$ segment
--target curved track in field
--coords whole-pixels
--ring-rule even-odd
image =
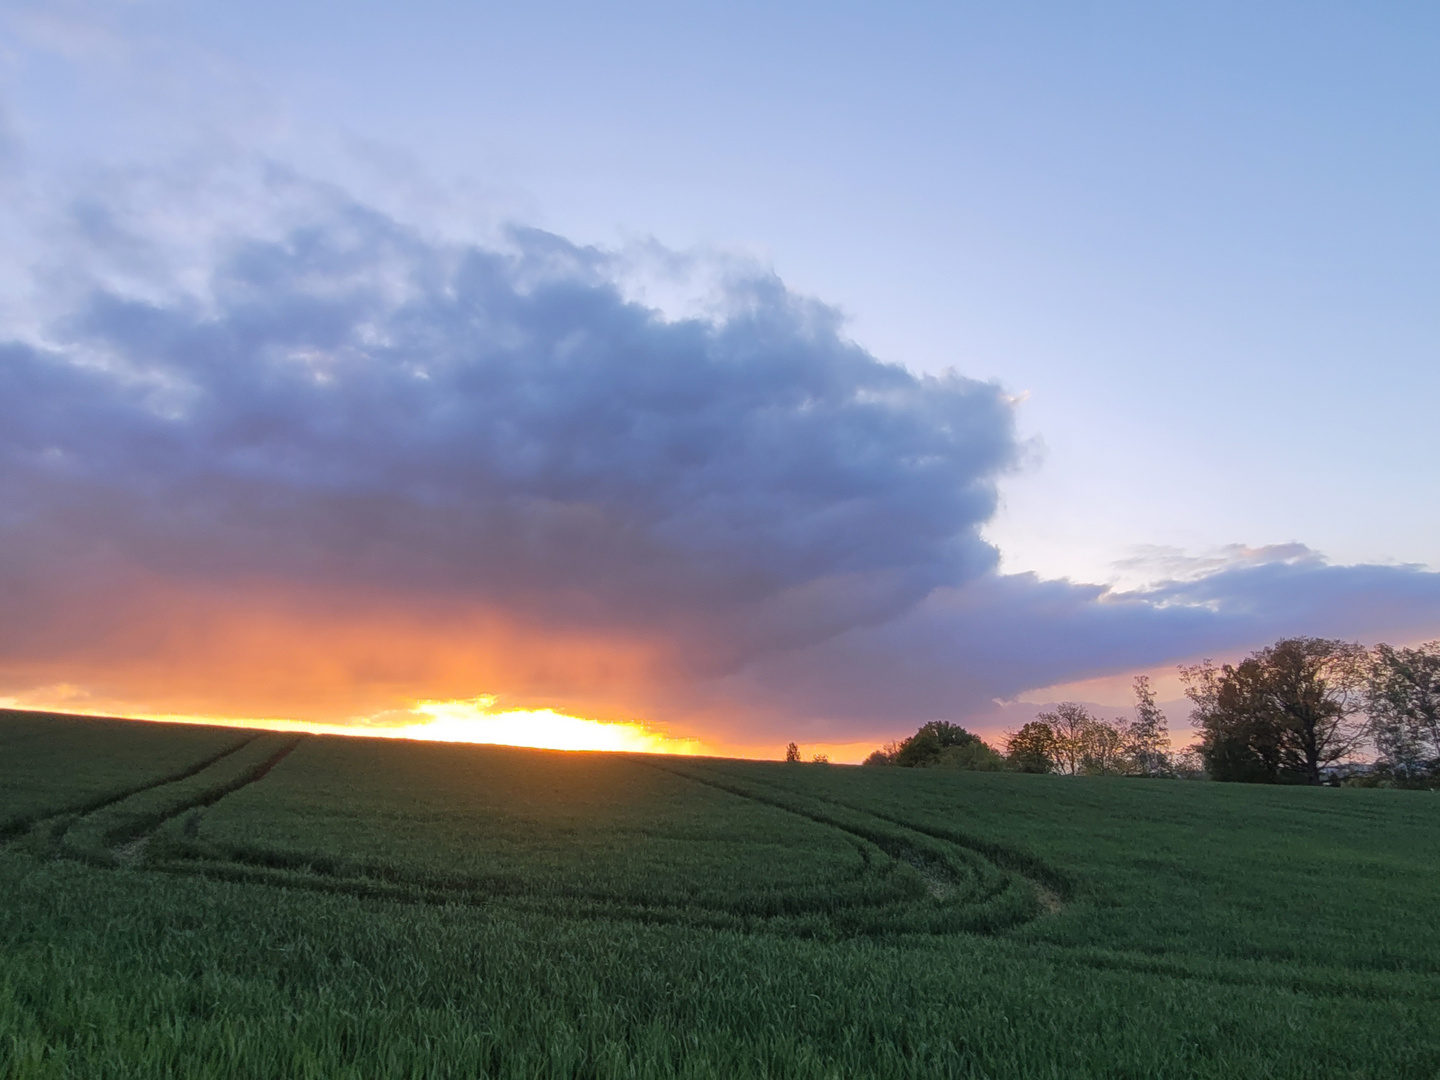
[[[968,858],[978,859],[1032,890],[1040,908],[1036,914],[1056,914],[1064,908],[1064,896],[1070,891],[1070,883],[1038,860],[999,845],[948,830],[921,825],[854,804],[811,796],[805,797],[775,785],[765,785],[751,778],[718,779],[698,776],[677,768],[671,768],[651,761],[651,765],[674,775],[829,826],[875,845],[891,857],[917,867],[931,882],[938,899],[955,882],[947,880],[946,868],[917,849],[913,836],[966,852]],[[864,827],[865,817],[883,824],[882,828]],[[846,822],[841,815],[857,815],[862,823]]]
[[[806,795],[713,768],[702,771],[645,760],[645,764],[686,782],[700,784],[843,833],[860,853],[865,897],[792,897],[775,912],[748,904],[634,897],[576,887],[544,889],[516,879],[447,877],[407,872],[392,866],[345,863],[269,850],[261,844],[243,851],[214,849],[199,839],[199,814],[230,794],[263,780],[305,737],[254,736],[168,776],[32,822],[32,852],[146,870],[413,903],[482,905],[498,902],[575,917],[612,918],[831,937],[909,933],[999,932],[1060,909],[1056,883],[1012,853],[949,833],[895,820],[860,807]],[[186,828],[168,830],[164,844],[150,843],[162,826],[188,813]]]
[[[298,745],[299,737],[288,740],[252,733],[229,746],[170,774],[61,809],[35,815],[18,836],[17,843],[35,854],[78,858],[98,863],[136,862],[150,834],[176,816],[214,803],[234,791],[260,780]]]

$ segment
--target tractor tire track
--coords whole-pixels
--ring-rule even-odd
[[[807,793],[798,793],[763,781],[747,779],[747,783],[767,788],[777,793],[777,797],[766,797],[740,785],[698,775],[648,760],[649,765],[662,771],[832,827],[874,844],[892,858],[910,863],[926,879],[937,899],[944,899],[947,888],[954,885],[943,872],[937,874],[935,865],[902,838],[840,821],[832,814],[800,808],[778,796],[789,796],[875,818],[892,826],[959,848],[1024,881],[1034,892],[1042,915],[1059,914],[1074,886],[1069,880],[1031,856],[947,829],[921,826],[872,809]]]
[[[498,902],[570,917],[624,919],[647,923],[677,923],[745,931],[810,936],[856,937],[916,933],[928,936],[958,932],[992,932],[1015,924],[1016,897],[1002,898],[1000,911],[987,910],[999,896],[1014,888],[1014,882],[998,872],[969,874],[949,866],[941,852],[950,846],[943,841],[912,843],[901,837],[902,825],[867,829],[822,813],[808,813],[727,785],[656,766],[686,781],[700,782],[843,832],[857,843],[862,855],[861,876],[873,876],[878,884],[870,895],[793,897],[786,903],[717,902],[693,896],[661,896],[499,876],[457,877],[413,872],[394,866],[328,858],[322,853],[271,851],[260,845],[217,845],[204,841],[189,823],[180,837],[170,834],[164,856],[150,859],[149,870],[402,903],[482,906]],[[905,883],[883,884],[893,865],[913,867],[919,877],[920,895]],[[888,913],[907,911],[927,903],[939,904],[921,919],[897,929]],[[280,756],[248,781],[255,782]],[[215,792],[211,803],[229,792]],[[186,811],[178,807],[166,820]]]
[[[173,783],[188,779],[234,754],[238,753],[261,736],[260,731],[246,735],[234,743],[176,771],[136,785],[118,789],[59,808],[44,809],[16,817],[0,824],[0,843],[15,838],[44,823],[66,818],[52,838],[57,843],[61,841],[74,820],[87,816],[139,794]]]
[[[90,811],[64,820],[59,841],[73,825],[90,820],[73,843],[56,843],[56,854],[111,866],[143,866],[148,871],[345,895],[359,899],[438,905],[482,906],[500,902],[569,917],[687,924],[752,932],[849,937],[917,933],[928,936],[960,932],[995,933],[1035,917],[1034,904],[1013,891],[1018,883],[979,853],[956,842],[845,804],[778,789],[770,796],[722,776],[699,776],[652,762],[646,763],[686,781],[703,784],[844,833],[858,844],[870,874],[883,883],[894,865],[908,866],[916,875],[877,887],[873,894],[792,897],[788,904],[715,903],[696,897],[653,896],[499,877],[459,878],[409,873],[402,868],[346,862],[256,848],[216,848],[198,838],[198,813],[264,778],[296,749],[305,736],[294,737],[249,767],[194,790],[149,795],[168,784],[183,783],[265,737],[257,734],[168,776],[90,802]],[[162,848],[150,844],[162,827],[185,814],[195,815],[182,830],[167,830]],[[890,914],[908,912],[903,927],[893,928]],[[137,795],[143,797],[136,807],[116,806]],[[113,821],[92,819],[103,810]]]
[[[306,736],[301,735],[290,740],[265,759],[229,780],[197,793],[194,797],[145,815],[107,833],[104,838],[112,853],[122,862],[133,863],[141,857],[150,837],[165,823],[188,812],[197,811],[213,805],[229,795],[261,780],[296,749]]]

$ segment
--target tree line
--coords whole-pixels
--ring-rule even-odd
[[[1073,702],[1064,702],[1008,735],[998,750],[958,725],[934,720],[903,741],[889,744],[869,755],[866,765],[1153,777],[1207,778],[1220,781],[1317,784],[1334,781],[1363,748],[1376,759],[1362,770],[1355,767],[1348,781],[1418,787],[1440,786],[1440,639],[1410,649],[1381,644],[1369,649],[1341,640],[1294,636],[1252,653],[1237,664],[1216,666],[1211,660],[1179,668],[1198,738],[1193,745],[1173,751],[1166,719],[1147,676],[1134,679],[1134,717],[1106,719]]]
[[[1181,669],[1206,771],[1215,780],[1317,784],[1364,747],[1375,754],[1371,779],[1409,786],[1432,786],[1440,781],[1440,639],[1409,649],[1382,644],[1368,650],[1355,643],[1311,637],[1285,638],[1236,664],[1217,667],[1209,661]]]

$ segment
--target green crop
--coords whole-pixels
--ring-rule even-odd
[[[0,1077],[1308,1077],[1440,1075],[1440,804],[1430,792],[1277,788],[1121,779],[937,772],[540,751],[0,716],[0,803],[12,824],[0,878]]]
[[[190,775],[257,734],[195,725],[166,725],[123,720],[83,718],[0,710],[0,840],[21,834],[43,819],[58,820],[92,812],[149,787]]]

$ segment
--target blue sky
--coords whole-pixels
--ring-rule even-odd
[[[579,241],[612,244],[652,237],[675,249],[716,248],[762,258],[792,287],[840,307],[856,339],[883,358],[931,372],[950,366],[1028,394],[1020,423],[1039,440],[1033,466],[1005,484],[1006,508],[991,530],[1011,567],[1105,580],[1146,544],[1201,554],[1223,545],[1304,542],[1341,561],[1440,562],[1440,509],[1432,403],[1440,390],[1440,177],[1437,13],[1427,5],[1206,5],[1202,12],[1141,5],[707,5],[138,4],[46,9],[52,50],[31,16],[6,82],[13,124],[72,159],[149,160],[217,145],[263,151],[454,227],[515,217]],[[436,188],[450,195],[450,220],[432,204]]]
[[[76,281],[97,278],[154,299],[210,274],[233,237],[293,228],[317,203],[342,195],[435,244],[501,244],[516,223],[607,252],[606,279],[672,315],[731,311],[733,281],[775,275],[791,297],[813,297],[845,320],[838,333],[877,361],[936,376],[950,368],[1021,400],[982,477],[998,491],[996,510],[945,520],[994,544],[1000,573],[1156,590],[1173,609],[1179,582],[1276,563],[1440,567],[1440,429],[1433,418],[1440,393],[1440,80],[1440,12],[1428,5],[1214,4],[1190,11],[1146,5],[509,5],[306,3],[226,5],[139,0],[120,4],[9,4],[0,24],[6,218],[5,311],[18,341],[49,317],[73,325]],[[1195,649],[1253,648],[1261,633],[1426,634],[1440,628],[1424,576],[1390,579],[1413,603],[1403,616],[1309,614],[1152,648],[1116,648],[1110,668],[1170,662]],[[1049,673],[1055,683],[1107,668],[1104,657],[1073,657]],[[800,676],[747,672],[742,700]],[[1187,597],[1205,611],[1243,600]]]

